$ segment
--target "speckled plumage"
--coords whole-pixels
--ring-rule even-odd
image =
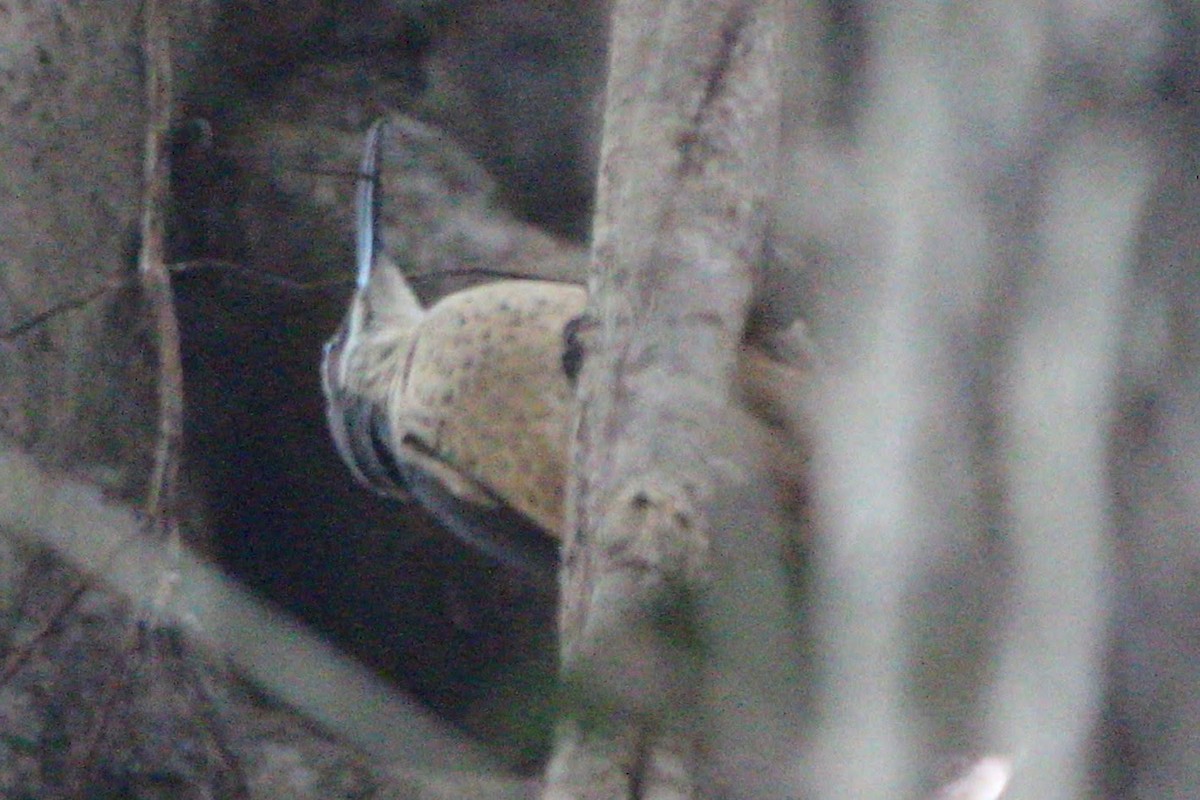
[[[474,287],[444,297],[427,310],[422,308],[396,265],[376,246],[374,177],[365,177],[359,192],[360,227],[358,285],[342,327],[327,344],[322,369],[330,430],[344,461],[360,480],[385,494],[418,500],[455,534],[504,563],[550,578],[556,569],[574,389],[563,368],[564,328],[585,309],[586,293],[580,286],[543,281],[509,280]],[[362,175],[375,176],[383,123],[376,123],[368,135]]]
[[[389,423],[393,434],[412,435],[444,461],[520,511],[555,537],[560,532],[573,390],[562,370],[563,329],[568,321],[582,312],[586,297],[582,288],[539,281],[506,281],[465,290],[446,297],[429,310],[409,353],[406,366],[389,393]]]

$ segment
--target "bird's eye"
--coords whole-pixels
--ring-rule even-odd
[[[573,385],[577,382],[578,377],[586,351],[584,339],[588,330],[592,327],[591,318],[586,314],[581,314],[569,320],[563,328],[563,350],[561,360],[562,369],[569,382]]]

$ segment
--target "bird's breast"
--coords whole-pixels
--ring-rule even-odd
[[[483,487],[557,537],[561,531],[574,392],[562,368],[563,330],[568,322],[583,312],[587,295],[581,287],[538,281],[510,281],[485,285],[451,294],[434,305],[423,320],[389,405],[393,438],[415,437],[437,458]]]

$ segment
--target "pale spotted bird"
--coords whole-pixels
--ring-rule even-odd
[[[573,379],[580,355],[574,332],[585,311],[586,291],[578,285],[540,280],[504,280],[452,293],[425,309],[382,244],[378,215],[379,162],[389,126],[410,124],[401,119],[375,122],[367,134],[357,195],[357,284],[346,319],[325,347],[322,372],[329,427],[343,460],[360,481],[385,494],[419,502],[454,534],[497,560],[549,583],[556,577],[574,397]],[[816,355],[801,322],[741,348],[736,385],[743,404],[777,432],[764,439],[773,473],[787,495],[804,504],[805,448],[791,446],[780,411],[804,393]]]
[[[360,481],[384,494],[418,501],[455,535],[501,562],[548,582],[556,575],[574,390],[564,366],[564,330],[583,312],[587,294],[580,286],[546,281],[507,280],[456,291],[425,309],[382,244],[378,221],[380,159],[386,151],[388,120],[379,120],[367,133],[357,195],[357,285],[347,314],[337,333],[325,344],[322,372],[329,428],[343,461]]]

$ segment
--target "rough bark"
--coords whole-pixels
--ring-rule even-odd
[[[547,777],[547,798],[693,797],[699,748],[694,726],[703,712],[705,691],[697,685],[722,653],[707,651],[706,626],[731,609],[700,613],[709,602],[732,597],[716,590],[740,561],[730,553],[778,553],[782,548],[777,510],[752,426],[737,406],[733,378],[761,249],[779,129],[778,8],[771,2],[666,3],[617,2],[612,9],[608,87],[594,235],[588,334],[565,551],[562,610],[562,665],[569,709]],[[757,494],[769,499],[746,507],[737,499]],[[771,609],[740,607],[758,617]],[[777,560],[762,577],[770,583]]]

